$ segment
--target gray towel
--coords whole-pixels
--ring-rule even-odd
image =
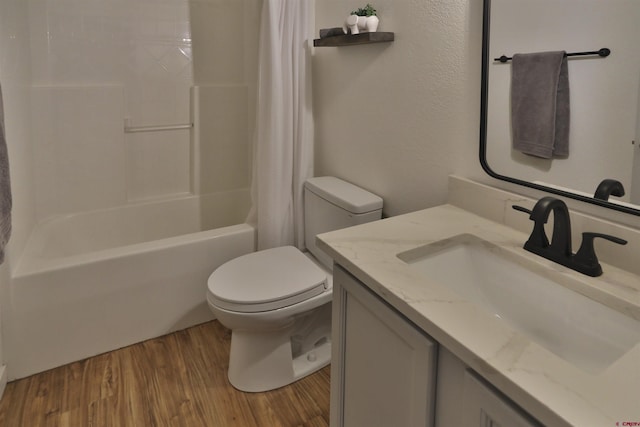
[[[514,54],[512,61],[511,97],[511,112],[513,139],[513,148],[526,154],[547,159],[556,156],[565,157],[569,155],[569,136],[570,114],[569,87],[568,71],[566,53],[561,51],[524,54]]]
[[[8,156],[7,148],[5,136],[4,116],[2,94],[2,90],[0,85],[0,263],[4,262],[4,250],[11,234],[11,214],[12,202]]]

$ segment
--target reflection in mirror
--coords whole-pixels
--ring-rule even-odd
[[[485,0],[485,20],[483,54],[483,101],[481,139],[481,163],[488,173],[497,178],[634,214],[640,216],[640,44],[640,0]],[[502,56],[511,57],[515,54],[554,51],[578,52],[597,51],[603,48],[612,50],[609,56],[574,56],[567,58],[570,93],[569,155],[546,158],[532,156],[514,148],[511,103],[513,61],[501,62],[496,59]],[[593,197],[599,185],[606,179],[618,181],[626,191],[613,191],[608,194],[608,201]]]

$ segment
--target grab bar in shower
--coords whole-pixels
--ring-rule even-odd
[[[147,126],[129,126],[129,120],[125,118],[124,129],[125,134],[126,133],[151,132],[158,131],[181,130],[193,129],[193,123],[181,124],[169,125]]]

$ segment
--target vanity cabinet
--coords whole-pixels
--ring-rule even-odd
[[[408,321],[337,265],[334,270],[331,405],[331,426],[359,427],[418,426],[432,427],[434,419],[435,381],[437,349],[437,344]]]
[[[541,427],[538,423],[500,392],[482,379],[479,375],[469,368],[459,359],[445,348],[439,345],[436,399],[436,427],[453,427],[457,426],[480,427]]]
[[[466,427],[530,427],[541,425],[484,380],[447,349],[441,346],[337,264],[334,269],[331,404],[331,427],[387,426]]]

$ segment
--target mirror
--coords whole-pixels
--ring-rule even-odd
[[[484,0],[484,5],[480,147],[480,161],[484,170],[492,177],[506,181],[635,215],[640,215],[640,46],[640,0]],[[515,54],[551,51],[565,51],[569,53],[596,52],[604,48],[610,49],[610,56],[588,55],[570,55],[567,59],[570,93],[569,154],[561,157],[543,158],[525,154],[514,148],[512,140],[511,87],[512,61],[500,62],[498,58]],[[599,184],[606,179],[618,180],[624,187],[624,196],[611,195],[607,200],[593,197]]]

